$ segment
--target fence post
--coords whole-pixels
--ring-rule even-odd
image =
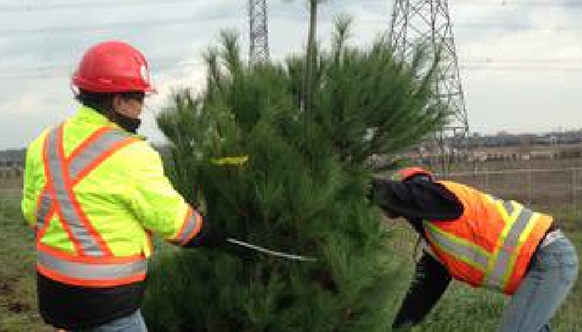
[[[528,199],[528,205],[531,205],[532,203],[532,171],[533,170],[529,169],[527,171],[527,177]]]
[[[577,170],[576,168],[572,168],[572,185],[573,185],[572,189],[573,209],[574,213],[576,213],[577,205],[577,201],[576,203],[577,197],[577,192],[576,194],[577,188],[577,176],[576,172]]]

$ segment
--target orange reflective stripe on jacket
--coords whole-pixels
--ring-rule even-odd
[[[482,286],[497,289],[508,294],[513,294],[524,276],[530,260],[538,244],[553,221],[552,217],[535,212],[514,201],[505,201],[497,199],[469,187],[452,182],[442,181],[442,185],[455,194],[464,207],[464,212],[457,220],[445,221],[424,221],[424,227],[429,244],[439,259],[447,268],[453,277],[477,287]]]
[[[175,237],[169,241],[178,245],[184,245],[197,235],[201,229],[203,221],[202,216],[196,211],[189,207],[182,227]]]
[[[106,127],[97,131],[75,149],[69,158],[65,158],[63,143],[63,124],[48,133],[45,139],[43,151],[43,159],[47,183],[39,198],[37,213],[38,230],[37,239],[37,268],[39,272],[59,281],[71,284],[87,286],[111,286],[144,279],[148,264],[141,254],[130,258],[114,257],[107,245],[88,219],[79,203],[73,190],[74,186],[110,155],[124,146],[136,140],[122,131]],[[75,248],[76,253],[66,253],[42,244],[41,240],[51,219],[55,213]]]

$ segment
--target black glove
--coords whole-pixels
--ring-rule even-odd
[[[196,236],[182,247],[193,248],[201,247],[219,250],[225,253],[247,260],[255,259],[257,256],[257,252],[249,248],[232,243],[226,240],[230,237],[220,228],[215,226],[217,224],[207,222],[203,215],[203,223],[202,228]]]
[[[214,248],[222,246],[226,244],[226,234],[213,223],[209,223],[204,215],[202,215],[202,226],[198,234],[189,241],[183,245],[183,247],[192,248],[197,247],[201,247]]]

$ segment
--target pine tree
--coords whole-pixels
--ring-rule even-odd
[[[332,46],[328,52],[318,51],[312,83],[311,106],[308,112],[302,108],[302,85],[305,56],[290,57],[284,62],[248,66],[242,61],[236,35],[231,32],[221,33],[221,47],[211,49],[205,54],[208,70],[205,92],[195,96],[187,89],[176,92],[158,119],[159,127],[171,143],[167,148],[167,169],[176,188],[191,202],[204,209],[208,221],[238,239],[275,249],[315,257],[316,262],[297,262],[264,255],[243,259],[212,249],[180,250],[164,245],[152,264],[143,310],[150,330],[158,331],[384,331],[388,329],[395,300],[391,297],[398,271],[390,262],[392,251],[387,245],[388,232],[382,225],[379,211],[365,199],[371,175],[382,170],[369,160],[373,156],[386,156],[390,159],[441,126],[447,111],[434,101],[431,87],[432,71],[421,77],[419,73],[425,64],[420,52],[411,64],[397,61],[385,40],[379,39],[367,50],[348,45],[350,20],[343,18],[337,20]]]

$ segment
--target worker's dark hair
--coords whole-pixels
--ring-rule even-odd
[[[80,89],[78,94],[76,95],[76,99],[82,104],[86,106],[90,107],[104,114],[106,114],[113,111],[113,97],[116,95],[120,95],[122,98],[127,99],[143,100],[146,95],[142,92],[138,91],[134,91],[114,93],[109,93],[93,92]]]
[[[78,94],[76,95],[76,99],[82,104],[86,106],[90,107],[100,112],[105,114],[113,110],[113,93],[104,93],[92,92],[80,89]]]

